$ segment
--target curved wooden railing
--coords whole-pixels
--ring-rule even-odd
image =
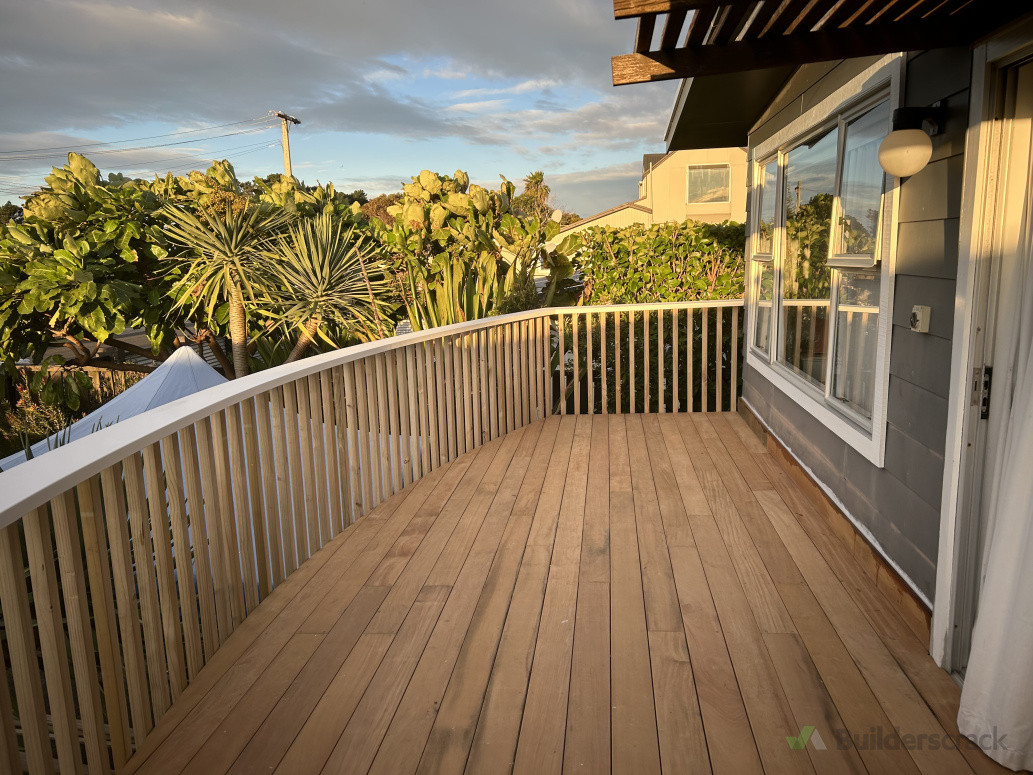
[[[0,772],[107,772],[125,763],[149,731],[248,613],[314,552],[393,493],[478,445],[556,412],[699,411],[734,408],[740,375],[742,301],[549,309],[518,313],[371,342],[258,373],[168,404],[47,453],[0,475],[0,603],[4,668],[0,673]]]

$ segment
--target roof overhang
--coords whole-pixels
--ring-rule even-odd
[[[682,83],[665,139],[668,151],[699,148],[746,147],[749,131],[795,70],[789,66],[688,79]]]
[[[613,0],[616,19],[638,18],[634,53],[612,57],[613,84],[618,85],[674,79],[685,80],[667,137],[668,150],[746,145],[746,134],[795,69],[805,64],[901,52],[970,45],[1032,11],[1029,0]]]

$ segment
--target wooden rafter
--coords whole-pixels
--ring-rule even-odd
[[[966,45],[1002,25],[1031,11],[1027,0],[777,0],[613,0],[616,18],[640,17],[634,53],[612,58],[613,85],[714,75],[913,50]],[[664,23],[659,50],[650,50],[656,23]],[[677,43],[690,9],[691,16],[683,45]]]

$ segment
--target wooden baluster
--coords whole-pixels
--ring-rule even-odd
[[[438,418],[439,403],[437,399],[436,367],[433,341],[423,342],[424,354],[424,360],[423,383],[425,400],[422,410],[426,415],[426,423],[427,433],[425,442],[430,463],[428,470],[437,469],[441,464]]]
[[[97,663],[83,560],[83,549],[80,538],[73,490],[69,490],[50,501],[61,580],[61,586],[68,633],[68,647],[71,657],[83,737],[89,771],[98,773],[109,771],[106,733],[97,670]],[[195,633],[197,628],[196,611],[191,611]],[[200,639],[197,635],[197,653],[200,658]],[[75,740],[76,759],[79,759],[78,744]],[[117,712],[117,703],[113,708]]]
[[[723,336],[723,327],[724,307],[715,307],[716,324],[715,345],[716,373],[716,409],[718,412],[723,411],[724,407],[723,402],[723,364],[725,352]]]
[[[193,425],[179,431],[180,457],[183,467],[190,535],[193,543],[194,562],[201,621],[202,644],[205,660],[211,658],[221,641],[219,630],[209,542],[209,528],[202,489],[197,436]],[[84,520],[84,537],[90,536]],[[83,498],[80,494],[80,510]]]
[[[621,343],[622,313],[618,311],[613,312],[614,318],[613,346],[615,362],[615,412],[619,414],[623,412],[622,393],[623,376],[621,370]]]
[[[574,388],[573,397],[573,411],[575,415],[581,415],[581,383],[582,379],[580,357],[580,342],[579,321],[580,315],[571,315],[572,329],[573,369],[573,384]]]
[[[138,743],[153,726],[152,706],[148,688],[149,680],[141,630],[141,611],[137,595],[139,587],[134,580],[125,494],[121,466],[117,464],[101,472],[102,493],[108,540],[110,544],[111,570],[117,605],[117,621],[119,628],[134,737]]]
[[[708,331],[708,308],[704,307],[700,309],[702,321],[701,352],[701,411],[706,414],[709,410],[709,367],[708,356],[709,352]]]
[[[475,447],[474,404],[475,393],[474,368],[471,335],[465,334],[459,338],[459,344],[461,357],[462,387],[462,395],[464,418],[464,437],[463,448],[464,452],[469,452]]]
[[[680,371],[679,354],[679,340],[680,336],[679,323],[679,313],[677,308],[672,310],[672,366],[671,371],[673,384],[672,407],[672,412],[679,412],[681,408],[680,395],[679,375]]]
[[[271,589],[277,587],[285,577],[283,547],[281,539],[281,500],[278,494],[278,483],[282,475],[279,469],[282,458],[270,453],[274,448],[272,428],[273,397],[271,392],[266,392],[255,398],[255,411],[257,423],[258,447],[258,457],[261,462],[265,527],[268,544]]]
[[[450,460],[449,453],[449,427],[447,406],[450,399],[448,395],[445,377],[446,373],[446,343],[444,339],[435,339],[434,344],[435,353],[436,395],[437,417],[439,439],[440,459],[446,462]]]
[[[375,379],[377,402],[377,411],[376,418],[373,422],[378,429],[378,446],[381,464],[380,469],[382,500],[386,499],[394,490],[394,470],[397,466],[397,461],[392,450],[392,423],[390,419],[390,410],[389,391],[387,379],[387,353],[382,353],[372,357],[371,366]]]
[[[383,486],[381,445],[382,441],[378,418],[378,401],[376,397],[376,356],[367,356],[361,360],[363,385],[359,390],[358,410],[365,415],[366,432],[361,439],[369,459],[364,456],[363,460],[369,481],[371,497],[366,506],[366,514],[386,497]]]
[[[288,435],[285,419],[285,397],[282,385],[270,390],[270,414],[273,454],[276,472],[277,498],[279,505],[280,522],[279,527],[283,557],[284,577],[289,576],[298,565],[297,539],[295,535],[295,525],[298,518],[294,511],[294,490],[290,467]]]
[[[306,506],[300,435],[300,420],[297,388],[293,381],[281,386],[284,403],[284,418],[289,466],[289,480],[292,497],[293,528],[298,566],[309,556]]]
[[[250,517],[251,513],[248,497],[248,479],[244,454],[239,405],[229,407],[220,414],[225,425],[228,455],[217,456],[217,462],[221,456],[227,468],[222,474],[223,481],[232,481],[233,508],[227,515],[226,524],[232,530],[239,559],[239,578],[244,585],[245,615],[257,607],[259,600],[258,580],[256,571],[255,538],[252,534],[254,522]],[[311,443],[304,443],[302,449],[311,449]],[[302,431],[309,426],[306,421]]]
[[[270,539],[268,533],[266,506],[262,488],[265,478],[260,456],[256,416],[253,398],[241,401],[240,408],[242,423],[244,458],[247,486],[250,502],[251,523],[254,539],[260,600],[266,598],[272,589],[269,550]]]
[[[505,324],[499,329],[502,336],[503,368],[502,377],[500,386],[505,397],[505,433],[509,433],[515,428],[514,421],[513,369],[512,334],[511,324]],[[500,432],[502,423],[500,417]]]
[[[484,445],[491,437],[491,386],[489,380],[489,373],[491,369],[490,359],[492,351],[490,335],[490,329],[482,329],[478,335],[478,346],[477,355],[479,371],[480,415],[480,443]]]
[[[331,377],[335,418],[336,440],[341,498],[341,511],[339,515],[339,529],[342,530],[348,527],[356,518],[354,511],[355,494],[353,490],[351,448],[350,442],[351,432],[349,428],[348,399],[349,395],[346,389],[345,365],[333,368]]]
[[[456,411],[457,394],[459,387],[456,382],[456,359],[454,338],[450,336],[441,340],[443,351],[443,363],[444,389],[440,396],[445,406],[445,427],[447,431],[447,459],[451,461],[458,456],[459,442],[458,425],[459,421]]]
[[[553,415],[553,368],[552,364],[553,358],[552,334],[553,318],[549,316],[543,319],[543,324],[544,372],[544,390],[545,400],[544,415],[548,417]]]
[[[643,412],[648,413],[651,411],[651,381],[650,358],[650,339],[649,326],[650,310],[645,310],[642,315],[643,323],[642,345],[643,347],[643,376],[644,380],[643,395]]]
[[[567,412],[567,389],[565,332],[566,322],[564,317],[561,313],[558,317],[559,367],[560,375],[560,390],[561,414],[566,416]]]
[[[595,414],[595,383],[596,377],[594,363],[594,356],[593,337],[596,324],[593,316],[590,311],[585,317],[586,341],[586,373],[588,385],[587,394],[588,414]]]
[[[140,561],[149,561],[153,563],[156,574],[158,595],[172,701],[178,698],[186,686],[186,672],[184,646],[181,628],[181,615],[177,598],[174,565],[172,554],[172,539],[169,526],[169,509],[159,444],[151,444],[142,451],[143,468],[150,536],[149,540],[153,542],[153,561],[149,555],[143,560],[137,556],[138,573]]]
[[[398,380],[396,352],[392,350],[382,354],[380,361],[382,382],[381,391],[386,394],[387,418],[387,445],[388,455],[391,471],[391,493],[400,491],[404,485],[404,479],[402,473],[402,464],[399,395],[401,388],[401,384]]]
[[[135,453],[123,461],[123,477],[125,486],[135,570],[135,577],[139,590],[141,615],[144,631],[144,646],[151,697],[156,716],[162,716],[172,703],[168,681],[168,664],[165,649],[165,640],[155,573],[154,550],[148,516],[148,509],[140,453]],[[234,622],[234,628],[243,616],[239,609]],[[228,508],[225,512],[228,518],[233,512]]]
[[[730,410],[734,412],[737,411],[738,394],[738,368],[741,349],[739,343],[739,317],[742,307],[736,306],[731,308],[732,312],[732,326],[731,345],[732,349],[730,361],[731,363],[731,376],[730,397],[731,405]]]
[[[433,415],[430,411],[430,402],[427,384],[427,368],[428,348],[426,343],[417,343],[413,349],[413,356],[415,364],[418,418],[421,476],[425,475],[432,470],[432,456],[431,447],[433,442],[432,425]]]
[[[120,768],[129,758],[132,751],[132,739],[124,690],[124,678],[129,676],[128,659],[123,673],[123,661],[119,642],[113,594],[113,585],[110,571],[108,542],[104,526],[99,477],[94,477],[77,486],[85,559],[101,677],[101,689],[106,708],[110,744],[115,767]]]
[[[470,389],[469,403],[471,415],[468,425],[468,432],[472,434],[471,448],[479,447],[482,442],[482,411],[481,402],[483,391],[481,384],[481,370],[482,364],[480,343],[481,331],[475,331],[469,334],[467,340]]]
[[[666,371],[664,339],[664,309],[657,309],[657,362],[658,384],[658,393],[657,397],[658,413],[665,413],[666,409]]]
[[[808,356],[810,363],[810,367],[808,373],[815,379],[823,380],[825,372],[823,368],[819,368],[817,361],[817,347],[816,336],[817,320],[819,309],[818,305],[812,305],[810,308],[809,338],[808,347]],[[815,373],[816,369],[819,373]]]
[[[326,458],[326,476],[329,493],[328,507],[329,513],[329,538],[335,536],[341,529],[342,500],[341,493],[341,476],[342,464],[339,452],[342,448],[337,439],[337,414],[334,409],[336,404],[333,393],[333,374],[336,369],[326,369],[318,373],[323,422],[323,441]]]
[[[48,513],[45,506],[32,511],[22,519],[24,530],[29,572],[45,680],[60,772],[80,772],[82,764],[76,726],[76,712],[68,661],[66,639],[64,631]],[[33,670],[32,677],[37,680],[41,679],[38,671]]]
[[[599,315],[600,326],[599,335],[600,365],[602,414],[609,414],[609,397],[608,384],[609,380],[606,343],[607,313],[604,312]]]
[[[500,434],[500,415],[499,384],[502,379],[499,363],[501,355],[499,340],[499,330],[497,326],[493,326],[487,332],[488,337],[486,358],[488,371],[489,413],[489,439],[494,439]]]
[[[173,434],[160,442],[161,464],[164,471],[165,487],[167,492],[168,516],[171,526],[174,551],[172,559],[175,564],[175,583],[179,598],[179,606],[182,612],[182,624],[187,674],[191,679],[199,672],[204,663],[199,622],[199,610],[194,581],[193,553],[191,544],[183,479],[180,463],[180,452],[177,435]],[[159,463],[146,454],[153,446],[144,452],[147,468]]]
[[[15,705],[15,698],[8,680],[6,667],[0,673],[0,769],[12,773],[19,773],[23,771],[13,712]],[[0,563],[4,558],[0,557]]]
[[[212,418],[206,418],[195,424],[200,461],[200,469],[203,495],[206,511],[210,518],[208,522],[220,644],[227,639],[235,627],[235,613],[242,605],[237,574],[232,573],[228,558],[231,552],[235,555],[235,550],[226,546],[224,522],[232,513],[231,501],[224,496],[223,482],[219,479],[212,428]],[[299,549],[299,559],[303,555]]]
[[[363,442],[365,412],[360,410],[359,400],[360,386],[364,381],[361,375],[357,374],[355,361],[344,364],[343,375],[344,381],[349,469],[349,479],[351,494],[350,520],[352,524],[366,513],[365,504],[369,503],[368,486],[368,459],[362,456],[367,445]],[[363,460],[367,460],[367,466],[363,466]]]
[[[19,527],[16,523],[0,530],[0,603],[11,662],[20,722],[29,770],[33,773],[49,773],[53,771],[53,759],[48,729],[33,628],[33,619],[25,583],[25,561],[22,554]]]
[[[416,376],[412,366],[413,347],[409,345],[398,352],[396,360],[397,364],[397,381],[399,389],[401,436],[402,472],[403,485],[407,486],[420,477],[418,461],[413,451],[413,432],[418,427],[415,382]]]
[[[633,414],[637,412],[636,396],[636,383],[635,333],[636,313],[633,311],[628,311],[629,330],[628,335],[628,357],[627,357],[629,372],[628,390],[629,396],[629,405],[628,412]]]
[[[685,359],[686,363],[686,388],[687,394],[686,407],[686,411],[690,413],[695,412],[694,395],[694,361],[693,357],[694,341],[694,310],[690,307],[686,312],[687,335]]]

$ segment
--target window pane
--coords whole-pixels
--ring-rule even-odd
[[[772,253],[772,239],[775,226],[776,202],[777,161],[772,161],[764,167],[757,189],[758,203],[757,253]]]
[[[839,277],[839,292],[837,308],[836,351],[833,373],[833,396],[847,403],[864,416],[870,418],[872,413],[879,320],[880,275],[872,273],[842,272]]]
[[[834,129],[827,134],[789,152],[783,193],[786,217],[786,245],[783,266],[783,296],[782,323],[784,349],[780,359],[818,385],[824,385],[827,353],[827,335],[830,292],[830,270],[827,264],[836,166],[838,131]]]
[[[878,149],[889,128],[889,103],[882,103],[847,126],[840,197],[841,212],[837,229],[835,253],[840,254],[875,256],[880,209],[885,175],[878,161]]]
[[[771,316],[773,300],[773,288],[774,280],[773,265],[768,262],[755,262],[755,270],[757,278],[757,301],[755,306],[756,322],[754,333],[754,345],[765,353],[769,353],[769,345],[771,325]]]
[[[692,204],[729,202],[730,168],[727,164],[720,165],[708,165],[688,166],[687,171],[687,203]]]

